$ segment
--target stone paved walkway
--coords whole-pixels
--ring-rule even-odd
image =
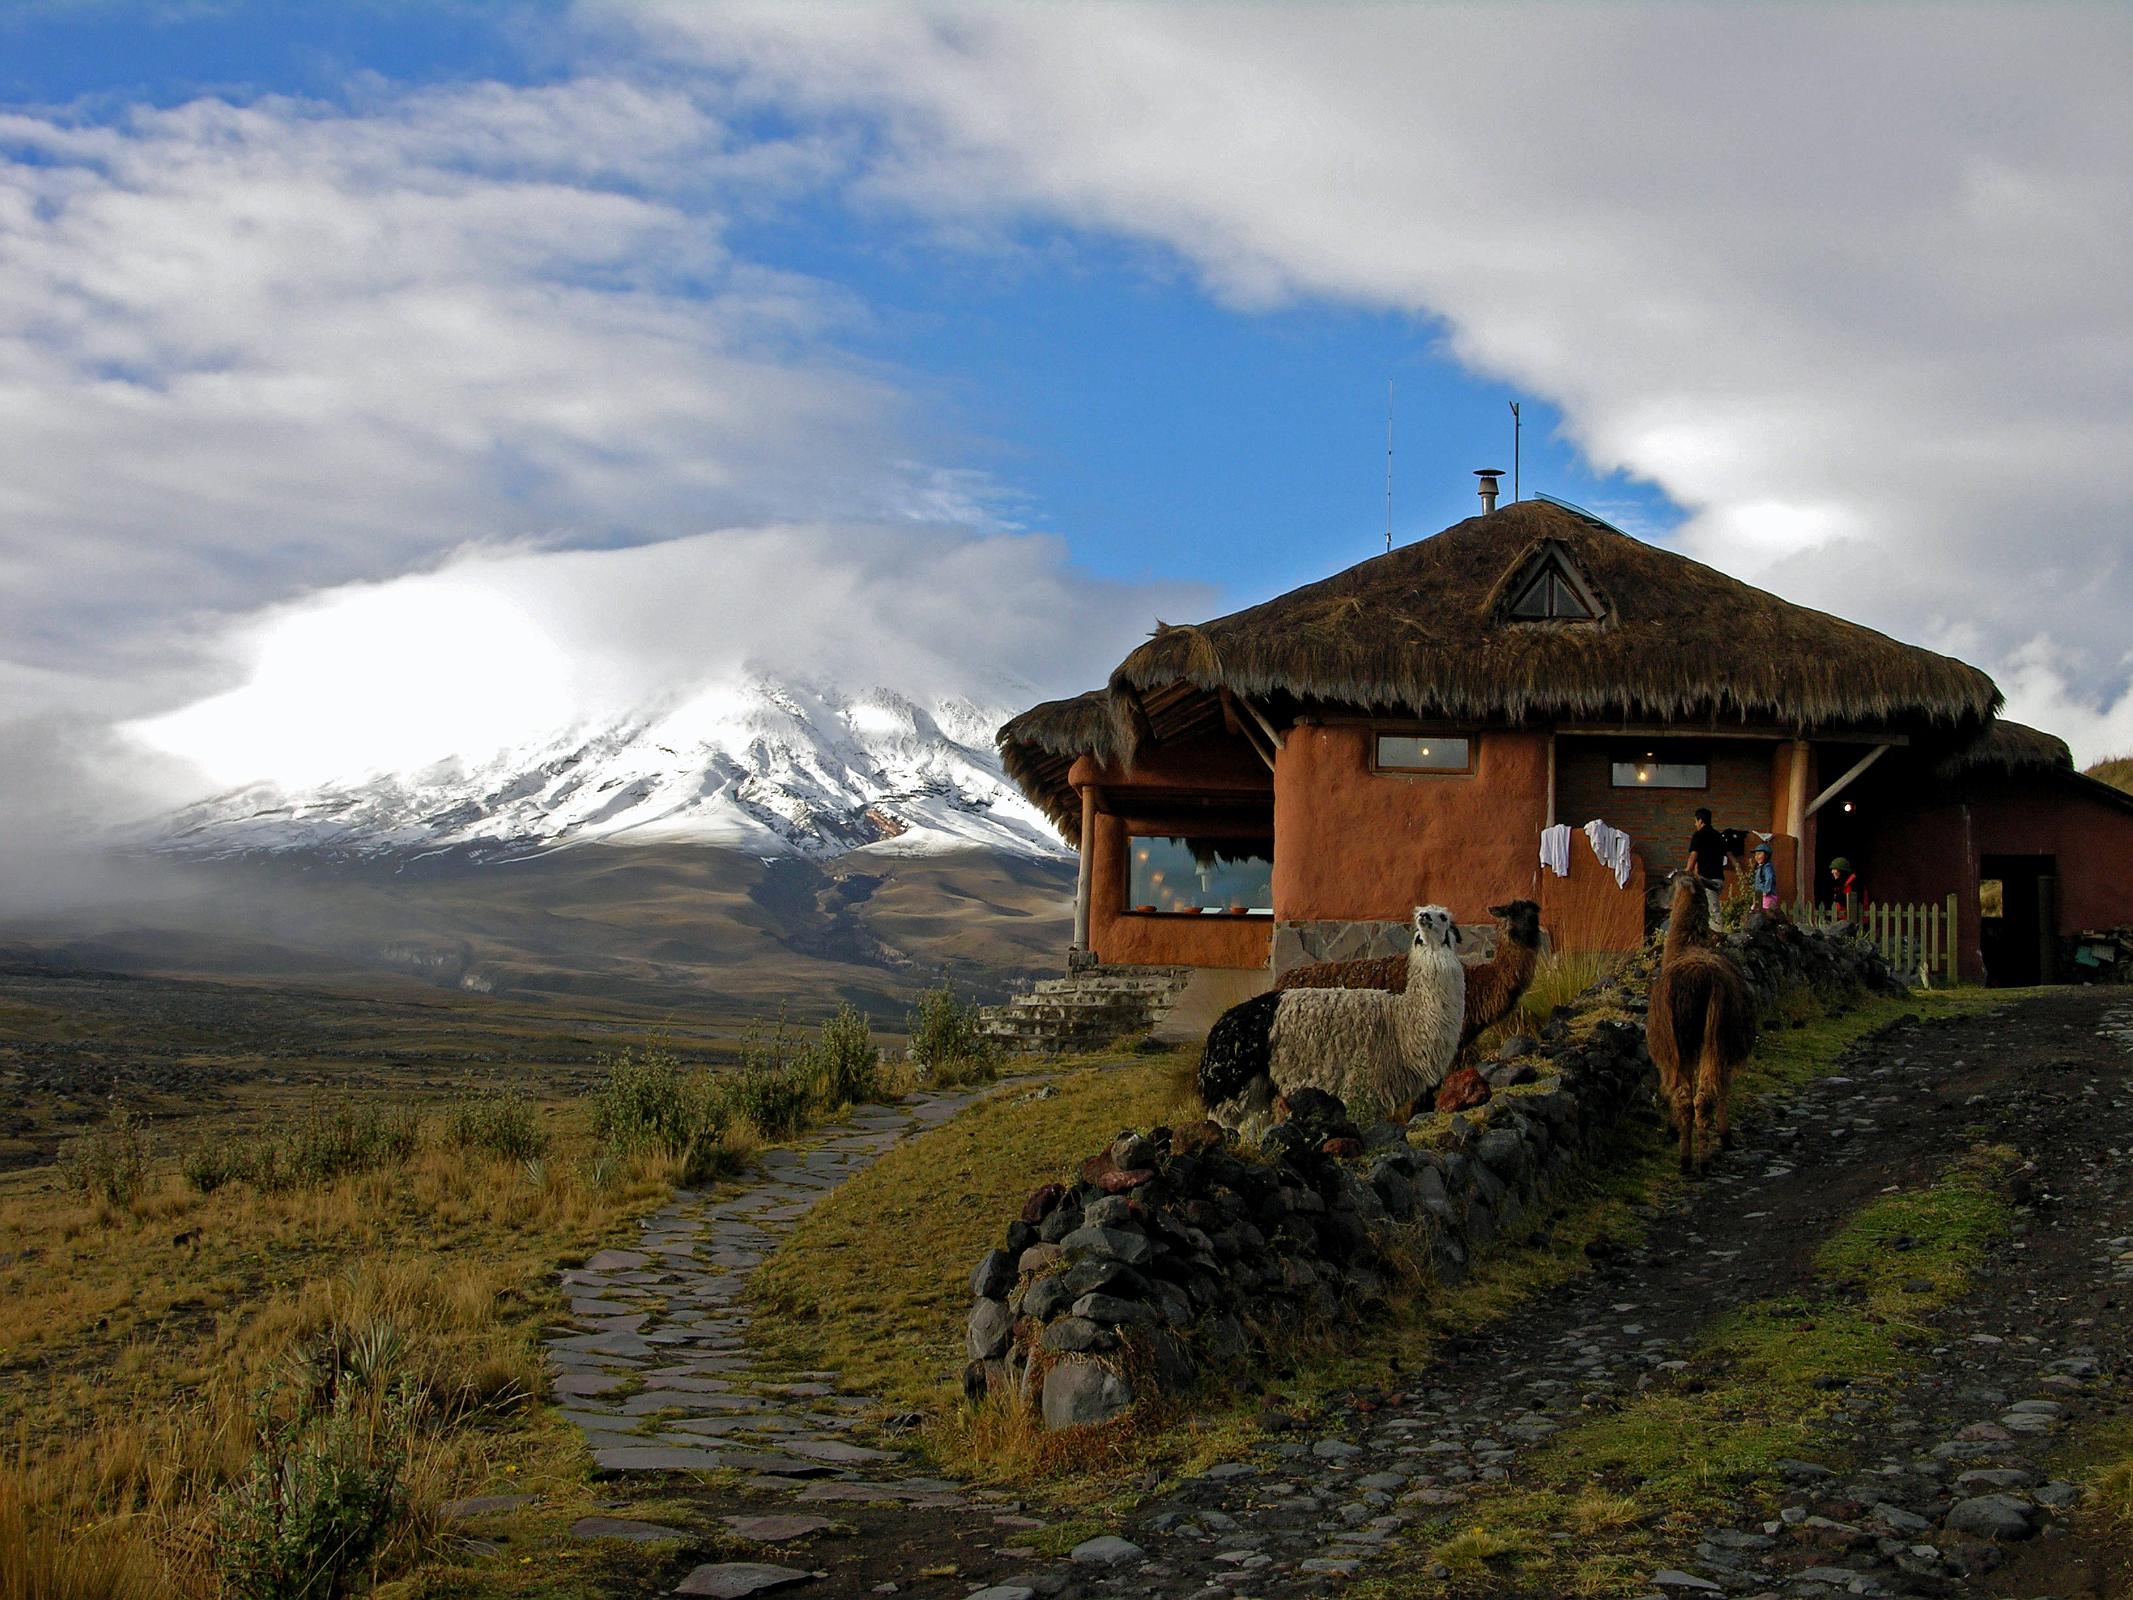
[[[761,1368],[749,1348],[746,1279],[820,1199],[900,1141],[944,1122],[979,1098],[981,1089],[917,1093],[895,1105],[865,1105],[807,1145],[769,1150],[741,1189],[715,1198],[682,1190],[644,1220],[636,1247],[604,1250],[560,1277],[569,1299],[568,1323],[546,1340],[553,1397],[563,1416],[582,1430],[599,1471],[618,1474],[731,1468],[798,1488],[804,1480],[850,1478],[894,1464],[898,1454],[848,1437],[860,1417],[885,1409],[875,1398],[838,1393],[836,1372],[779,1372]]]

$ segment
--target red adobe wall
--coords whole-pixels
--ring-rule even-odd
[[[1297,726],[1289,731],[1275,771],[1276,848],[1273,885],[1276,916],[1283,920],[1406,920],[1416,904],[1444,903],[1460,921],[1485,921],[1487,905],[1518,897],[1537,898],[1538,834],[1545,822],[1549,737],[1546,733],[1483,732],[1475,740],[1473,773],[1461,775],[1382,775],[1371,770],[1372,729],[1359,725]]]
[[[2133,813],[2058,780],[2012,779],[1977,794],[1970,805],[1976,856],[2003,854],[2048,854],[2057,860],[2058,933],[2064,936],[2133,922]]]
[[[1869,891],[1874,900],[1936,902],[1952,890],[1958,895],[1959,968],[1965,978],[1983,979],[1978,888],[1980,859],[1987,855],[2051,855],[2058,865],[2058,932],[2061,936],[2133,923],[2133,813],[2062,780],[2035,776],[1976,783],[1957,795],[1950,791],[1923,806],[1895,814],[1875,835]]]

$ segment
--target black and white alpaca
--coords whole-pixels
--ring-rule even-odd
[[[1225,1011],[1210,1031],[1198,1070],[1202,1103],[1213,1109],[1238,1096],[1263,1074],[1281,1094],[1310,1086],[1335,1094],[1358,1115],[1403,1114],[1440,1082],[1458,1050],[1465,1012],[1465,975],[1455,950],[1461,937],[1448,909],[1435,905],[1416,908],[1407,986],[1400,995],[1365,989],[1294,989],[1261,995]]]

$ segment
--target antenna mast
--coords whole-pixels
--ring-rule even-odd
[[[1386,469],[1386,505],[1385,548],[1388,553],[1392,550],[1392,499],[1394,382],[1388,377]]]
[[[1509,405],[1514,421],[1514,466],[1513,470],[1514,484],[1513,502],[1520,500],[1520,457],[1522,422],[1520,403],[1512,400]]]

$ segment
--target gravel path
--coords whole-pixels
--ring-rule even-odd
[[[1779,1504],[1745,1505],[1653,1576],[1652,1594],[2122,1596],[2112,1561],[2056,1518],[2074,1496],[2046,1459],[2067,1429],[2112,1407],[2133,1360],[2126,1301],[2133,1296],[2133,1007],[2114,991],[2076,991],[2032,999],[1992,1017],[1903,1024],[1863,1043],[1725,1157],[1713,1177],[1649,1220],[1645,1246],[1603,1255],[1592,1271],[1458,1342],[1406,1394],[1359,1396],[1302,1431],[1273,1416],[1257,1447],[1160,1497],[1067,1559],[1039,1561],[1028,1542],[1044,1520],[1009,1500],[910,1475],[904,1462],[844,1437],[872,1401],[835,1395],[833,1374],[757,1374],[748,1366],[742,1278],[819,1194],[918,1126],[946,1118],[970,1096],[875,1112],[731,1201],[682,1197],[649,1220],[639,1250],[607,1253],[568,1276],[577,1328],[553,1347],[566,1406],[609,1471],[726,1464],[751,1471],[741,1488],[697,1491],[698,1522],[762,1540],[762,1561],[676,1567],[709,1594],[977,1596],[997,1600],[1117,1595],[1233,1600],[1327,1592],[1356,1577],[1416,1570],[1425,1521],[1455,1514],[1475,1485],[1518,1475],[1522,1452],[1667,1376],[1715,1316],[1809,1283],[1815,1250],[1842,1221],[1887,1189],[1927,1185],[1983,1131],[2021,1151],[2020,1224],[1967,1298],[1938,1315],[1939,1340],[1898,1381],[1849,1396],[1819,1456],[1843,1472],[1803,1462]],[[618,1404],[592,1391],[627,1376],[647,1386]]]

